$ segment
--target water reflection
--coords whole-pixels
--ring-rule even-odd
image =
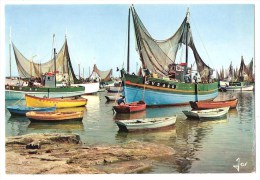
[[[83,131],[84,129],[84,127],[82,121],[67,121],[65,122],[50,122],[52,123],[46,122],[31,122],[28,127],[29,132],[30,131],[41,130],[46,130],[46,129],[50,130],[54,130],[66,132],[71,132],[75,130],[78,130]]]
[[[146,117],[146,111],[139,111],[141,112],[129,113],[115,113],[114,117],[112,118],[115,120],[127,120],[138,119],[142,119]]]
[[[155,162],[153,168],[148,173],[235,173],[238,171],[232,167],[238,157],[248,162],[247,166],[242,168],[240,172],[253,172],[255,168],[255,138],[254,93],[250,92],[237,92],[219,93],[219,99],[227,99],[232,96],[237,97],[239,101],[236,109],[230,109],[226,119],[210,121],[192,121],[186,120],[186,116],[181,112],[184,110],[191,110],[190,106],[154,108],[147,108],[146,111],[130,114],[113,114],[111,109],[115,103],[105,104],[104,91],[97,96],[92,96],[93,101],[89,98],[85,111],[83,121],[79,122],[54,124],[31,123],[26,117],[11,117],[6,109],[6,136],[11,136],[31,133],[54,132],[71,132],[79,134],[83,142],[89,145],[96,144],[118,144],[133,140],[156,143],[168,146],[174,149],[175,155],[168,157],[162,157]],[[177,120],[175,125],[169,129],[156,131],[132,133],[127,133],[119,132],[115,120],[126,119],[149,118],[167,116],[172,116],[177,114]],[[6,105],[12,103],[6,100]],[[21,105],[25,101],[19,101]]]
[[[167,129],[150,131],[149,132],[145,132],[141,131],[129,133],[127,132],[119,132],[119,130],[115,137],[117,141],[124,142],[133,140],[137,140],[151,142],[155,141],[158,142],[163,142],[167,143],[168,141],[175,140],[176,136],[176,130],[175,126],[169,126]]]
[[[7,132],[11,133],[12,136],[19,135],[21,135],[26,134],[28,126],[29,126],[30,122],[30,120],[23,116],[10,116],[8,120],[7,121],[6,130],[6,134]]]

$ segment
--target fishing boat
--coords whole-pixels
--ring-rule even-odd
[[[25,99],[25,94],[28,94],[34,96],[40,97],[44,97],[44,96],[52,98],[57,97],[64,97],[77,96],[81,95],[85,93],[85,88],[81,86],[73,87],[48,87],[35,87],[23,86],[19,86],[5,85],[5,100],[20,100]]]
[[[235,108],[236,108],[236,107],[238,103],[238,99],[236,98],[234,99],[227,100],[221,101],[197,101],[199,102],[194,101],[190,101],[190,105],[192,109],[196,110],[201,109],[211,109],[225,107],[230,107],[230,109]]]
[[[222,119],[227,117],[227,114],[229,110],[229,107],[225,107],[221,108],[210,109],[202,110],[196,110],[186,111],[188,110],[182,111],[188,118],[192,119],[207,120]]]
[[[137,102],[127,103],[125,104],[113,106],[113,110],[114,110],[118,113],[130,113],[134,112],[143,111],[146,109],[146,103],[143,101],[139,101]]]
[[[164,128],[175,124],[177,117],[177,115],[174,116],[170,117],[147,118],[145,119],[124,120],[119,120],[115,121],[118,127],[119,127],[119,131],[124,131],[128,132],[135,131],[141,131],[154,130]]]
[[[223,89],[225,90],[223,91],[253,91],[254,89],[254,85],[253,83],[245,82],[234,82],[220,81],[220,88]]]
[[[33,62],[32,57],[31,59],[25,58],[25,56],[19,51],[11,40],[9,46],[10,51],[12,46],[17,67],[20,81],[19,85],[10,83],[8,80],[5,85],[5,100],[25,99],[25,94],[33,95],[39,97],[47,96],[48,97],[65,97],[76,96],[84,94],[94,93],[99,90],[99,82],[91,83],[83,83],[81,79],[77,79],[73,69],[72,64],[69,53],[67,39],[65,36],[65,41],[62,47],[57,54],[55,47],[53,50],[53,57],[49,60],[43,63],[39,63]],[[12,80],[11,71],[11,50],[10,52],[10,75],[9,79]],[[34,81],[31,85],[26,82],[37,79],[38,82]]]
[[[166,40],[154,40],[144,26],[133,6],[129,8],[129,16],[128,23],[130,27],[130,15],[132,14],[133,23],[135,31],[137,49],[142,63],[142,76],[129,73],[129,55],[130,39],[128,38],[127,70],[122,69],[121,71],[123,75],[124,93],[127,103],[137,101],[144,98],[144,100],[148,106],[162,106],[187,104],[191,101],[211,100],[218,96],[218,82],[214,82],[211,76],[214,70],[208,66],[201,58],[195,46],[192,36],[189,20],[190,11],[187,11],[186,16],[177,32],[171,37]],[[191,79],[193,70],[192,67],[188,67],[188,49],[191,48],[196,62],[198,74],[196,80]],[[177,55],[177,51],[182,45],[186,50],[186,55],[185,62],[177,63],[176,57]],[[128,27],[128,35],[130,29]]]
[[[31,107],[51,107],[56,106],[56,108],[65,108],[76,107],[85,106],[87,103],[87,99],[80,97],[73,97],[55,98],[42,98],[25,94],[26,106]]]
[[[81,111],[77,112],[39,112],[29,111],[31,112],[27,112],[26,115],[27,118],[32,121],[36,121],[43,122],[41,121],[56,122],[72,120],[82,120],[83,118],[83,114],[85,114]]]
[[[8,111],[12,114],[10,115],[15,115],[13,116],[18,115],[25,116],[26,113],[30,111],[35,111],[48,112],[52,112],[56,110],[56,109],[55,105],[54,107],[38,108],[34,107],[20,106],[16,105],[14,106],[7,106]]]
[[[227,70],[224,70],[222,66],[222,70],[218,73],[217,71],[217,77],[219,80],[219,89],[222,91],[253,91],[254,89],[254,83],[253,64],[253,57],[252,59],[248,65],[245,64],[243,56],[241,56],[241,61],[239,69],[235,68],[233,68],[232,62]]]

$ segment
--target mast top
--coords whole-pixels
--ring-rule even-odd
[[[190,19],[190,14],[189,7],[187,7],[186,17],[187,17],[186,23],[189,23]]]

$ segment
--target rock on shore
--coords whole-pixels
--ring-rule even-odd
[[[81,144],[80,137],[76,134],[31,134],[6,138],[6,173],[9,174],[96,174],[117,173],[121,174],[128,173],[138,173],[151,168],[153,163],[157,157],[162,157],[169,156],[174,154],[174,150],[171,148],[163,145],[143,142],[133,141],[120,145],[115,145],[85,146]]]

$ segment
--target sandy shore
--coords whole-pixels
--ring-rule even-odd
[[[9,174],[104,174],[117,173],[121,174],[142,172],[149,169],[153,166],[153,162],[160,157],[170,156],[174,154],[174,150],[172,148],[159,144],[133,141],[120,145],[112,145],[86,146],[81,143],[80,138],[77,134],[29,134],[27,135],[11,137],[6,138],[6,173]]]

